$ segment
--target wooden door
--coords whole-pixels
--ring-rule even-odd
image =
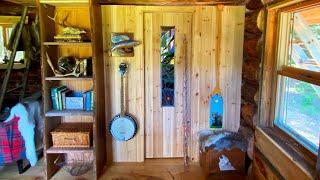
[[[184,132],[183,123],[183,118],[185,111],[185,90],[184,85],[186,76],[185,71],[191,55],[192,13],[144,13],[144,32],[145,54],[145,111],[145,140],[146,158],[160,158],[183,157],[183,136]],[[163,40],[162,35],[169,30],[174,36],[174,43],[174,48],[170,48],[170,52],[174,51],[174,57],[170,62],[173,68],[173,79],[172,76],[172,71],[168,72],[173,80],[168,87],[164,80],[165,70],[161,69],[165,67],[163,59],[159,53],[163,52],[160,47]]]

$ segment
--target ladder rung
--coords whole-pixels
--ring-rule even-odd
[[[23,87],[23,85],[22,84],[18,85],[18,86],[7,91],[6,92],[6,93],[10,93],[11,92],[19,89]]]

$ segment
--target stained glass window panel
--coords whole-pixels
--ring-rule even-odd
[[[175,92],[175,69],[174,71],[175,63],[175,28],[173,27],[162,27],[160,44],[161,60],[161,92],[162,106],[174,106],[174,102],[175,100],[174,96]]]

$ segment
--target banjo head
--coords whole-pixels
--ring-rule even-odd
[[[112,135],[116,140],[121,141],[127,141],[133,138],[135,135],[137,131],[137,125],[134,119],[129,115],[120,116],[120,114],[113,118],[110,124],[109,130]]]

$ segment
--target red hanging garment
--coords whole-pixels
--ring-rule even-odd
[[[26,153],[25,143],[21,134],[18,128],[18,123],[20,119],[20,117],[14,116],[13,119],[8,122],[6,122],[0,123],[0,164],[11,163],[21,159],[25,159],[26,157]]]

